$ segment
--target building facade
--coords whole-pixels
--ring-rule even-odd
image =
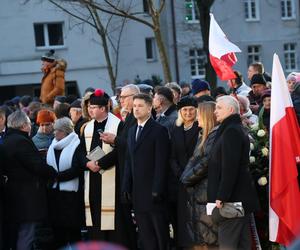
[[[55,49],[57,56],[65,59],[68,63],[66,78],[67,93],[81,95],[87,87],[101,87],[111,94],[111,90],[104,53],[98,36],[94,28],[75,19],[47,1],[37,0],[25,1],[15,1],[3,0],[0,12],[0,101],[18,95],[38,95],[42,76],[40,69],[40,56],[50,49]],[[237,53],[238,61],[234,68],[246,76],[248,65],[255,61],[262,61],[267,72],[271,72],[273,53],[277,53],[287,74],[292,71],[297,71],[299,66],[299,47],[298,42],[300,37],[299,12],[299,1],[293,0],[278,0],[274,1],[252,0],[221,0],[214,3],[211,10],[220,26],[231,41],[240,47],[243,53]],[[198,11],[193,0],[183,1],[166,1],[166,5],[161,17],[161,25],[162,33],[166,46],[172,74],[174,80],[190,82],[193,78],[205,78],[204,66],[207,59],[202,49],[202,42]],[[117,83],[121,85],[128,82],[133,82],[135,78],[146,79],[154,75],[163,76],[158,50],[152,29],[140,23],[131,20],[114,17],[111,26],[111,40],[120,41],[117,53],[113,45],[109,48],[114,66],[118,59]],[[139,17],[151,22],[148,11],[147,0],[139,1],[132,7],[132,11],[141,13]],[[111,19],[107,16],[102,16],[104,23]],[[73,10],[80,11],[74,7]]]

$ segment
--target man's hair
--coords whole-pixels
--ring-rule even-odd
[[[264,67],[262,63],[260,62],[256,62],[249,65],[252,66],[258,73],[263,74],[264,72]]]
[[[156,89],[156,93],[160,98],[163,103],[168,104],[173,104],[174,102],[174,96],[172,91],[171,88],[163,86],[160,86],[160,87]]]
[[[237,84],[240,85],[242,84],[244,80],[243,81],[243,77],[242,74],[238,71],[234,71],[234,73],[236,76],[236,78],[235,79]]]
[[[2,107],[0,107],[0,117],[5,117],[6,116],[6,112],[4,108]]]
[[[240,109],[239,102],[234,97],[226,95],[227,96],[222,96],[218,98],[217,97],[217,102],[221,101],[225,103],[227,105],[225,106],[229,106],[232,107],[234,110],[234,114],[238,114],[240,113]]]
[[[182,92],[182,90],[180,86],[175,82],[170,82],[168,83],[164,86],[174,90],[180,95]]]
[[[18,110],[9,115],[7,119],[7,127],[10,128],[18,129],[23,128],[21,127],[27,123],[30,123],[29,117],[27,116],[25,112]]]
[[[134,94],[133,100],[138,99],[144,100],[146,103],[147,104],[151,106],[152,106],[153,99],[152,98],[150,95],[144,93],[140,93],[135,95]]]
[[[125,85],[124,88],[123,86],[121,91],[128,89],[134,94],[139,94],[140,92],[140,90],[138,86],[133,84],[127,84],[129,85]]]

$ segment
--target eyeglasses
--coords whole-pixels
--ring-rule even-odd
[[[133,94],[129,94],[131,95],[127,95],[121,96],[120,94],[119,98],[120,100],[123,99],[127,99],[125,98],[135,95]]]

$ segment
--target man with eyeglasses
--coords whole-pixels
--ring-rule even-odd
[[[111,133],[104,131],[100,138],[103,142],[115,145],[114,153],[109,156],[106,156],[99,160],[98,163],[101,168],[110,166],[118,163],[119,177],[120,184],[122,183],[124,172],[126,158],[127,148],[127,144],[128,130],[136,124],[136,119],[133,114],[133,99],[134,95],[141,93],[139,89],[135,84],[130,84],[123,87],[120,94],[119,98],[122,110],[125,110],[127,114],[123,124],[122,129],[118,134]],[[119,209],[122,213],[127,240],[126,247],[133,250],[137,248],[136,243],[136,233],[135,228],[132,221],[131,214],[131,204],[121,204]]]
[[[44,109],[45,110],[40,110],[37,115],[36,123],[39,125],[39,129],[37,133],[32,139],[36,147],[41,151],[47,151],[54,137],[54,133],[53,125],[56,118],[55,114],[52,111]]]

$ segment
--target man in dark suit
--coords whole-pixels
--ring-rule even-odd
[[[4,150],[3,145],[0,144],[0,248],[1,250],[4,243],[3,230],[4,232],[3,223],[3,201],[4,203],[3,194],[3,189],[5,182],[5,178],[3,175],[3,170],[5,159]]]
[[[236,99],[230,96],[221,96],[217,101],[215,113],[217,121],[221,123],[216,135],[214,147],[212,149],[208,164],[208,201],[216,204],[215,212],[213,210],[213,218],[218,209],[222,208],[225,202],[241,202],[245,212],[245,216],[241,217],[222,220],[218,225],[218,233],[220,249],[251,249],[250,220],[249,215],[259,208],[258,200],[248,167],[249,159],[249,149],[250,145],[248,136],[245,132],[240,118],[239,109],[239,105]]]
[[[142,249],[147,250],[161,250],[168,249],[168,226],[166,210],[166,204],[167,170],[169,155],[169,141],[167,129],[156,122],[151,118],[152,99],[149,95],[143,94],[134,95],[133,110],[134,115],[137,120],[137,125],[129,129],[128,138],[128,154],[125,170],[125,175],[123,188],[124,196],[129,200],[132,196],[132,201],[135,212],[136,220],[138,226]]]

